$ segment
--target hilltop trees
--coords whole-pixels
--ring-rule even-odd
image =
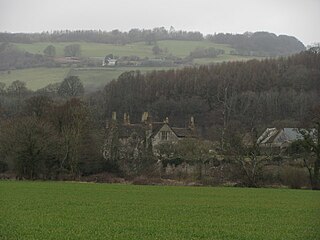
[[[67,57],[80,57],[81,53],[81,48],[80,44],[70,44],[72,45],[67,45],[64,49],[64,55]]]

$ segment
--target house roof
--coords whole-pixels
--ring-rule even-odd
[[[162,122],[152,122],[152,133],[151,137],[154,137],[160,130],[164,125],[167,125],[172,131],[172,129],[168,123]]]
[[[177,137],[181,138],[188,137],[195,137],[196,135],[194,131],[193,131],[189,128],[180,128],[172,127],[172,129],[177,136]]]
[[[168,123],[164,122],[152,122],[152,129],[151,138],[153,138],[161,129],[165,125],[172,130],[173,133],[179,138],[191,137],[195,137],[197,136],[196,132],[192,130],[189,128],[183,128],[171,127]],[[134,132],[138,134],[138,135],[142,137],[145,136],[145,132],[147,128],[147,125],[143,123],[140,123],[136,124],[132,124],[124,125],[123,123],[119,129],[119,137],[122,138],[127,138],[131,136]]]
[[[257,143],[262,144],[271,144],[276,142],[279,143],[292,142],[303,138],[303,135],[300,133],[298,128],[279,128],[281,129],[273,128],[267,128],[263,134],[258,138]]]
[[[130,137],[133,133],[136,133],[138,136],[143,137],[145,133],[145,131],[144,127],[140,124],[131,124],[127,125],[122,125],[119,129],[119,138],[126,138]]]

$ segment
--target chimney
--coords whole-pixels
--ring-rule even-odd
[[[126,125],[130,125],[130,121],[129,114],[128,113],[124,113],[124,119],[122,120],[124,120],[123,124]]]
[[[169,123],[169,118],[167,116],[164,121],[164,123],[170,124]]]
[[[115,121],[116,121],[116,112],[112,112],[112,120]]]
[[[149,118],[149,113],[148,112],[144,112],[142,115],[141,123],[142,122],[147,122],[147,121]]]
[[[194,128],[195,130],[195,125],[194,118],[195,117],[191,116],[190,121],[189,128],[193,130]]]

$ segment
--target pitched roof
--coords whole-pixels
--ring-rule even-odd
[[[300,133],[298,128],[279,128],[281,129],[273,128],[267,128],[263,134],[258,138],[257,143],[262,144],[270,144],[275,143],[275,140],[278,143],[292,142],[303,138],[303,135]]]
[[[145,131],[144,127],[140,124],[130,124],[128,125],[121,125],[121,127],[119,129],[119,138],[126,138],[130,137],[133,133],[136,133],[138,136],[143,137],[144,137]]]
[[[151,137],[154,137],[160,130],[164,125],[167,125],[172,131],[172,129],[168,123],[162,122],[152,122],[152,133]]]
[[[172,129],[177,136],[177,137],[181,138],[188,137],[195,137],[196,135],[194,131],[193,131],[189,128],[180,128],[172,127]]]

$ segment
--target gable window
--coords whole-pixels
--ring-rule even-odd
[[[160,135],[161,140],[166,141],[164,140],[168,140],[169,134],[171,132],[166,131],[162,131],[161,130]]]

